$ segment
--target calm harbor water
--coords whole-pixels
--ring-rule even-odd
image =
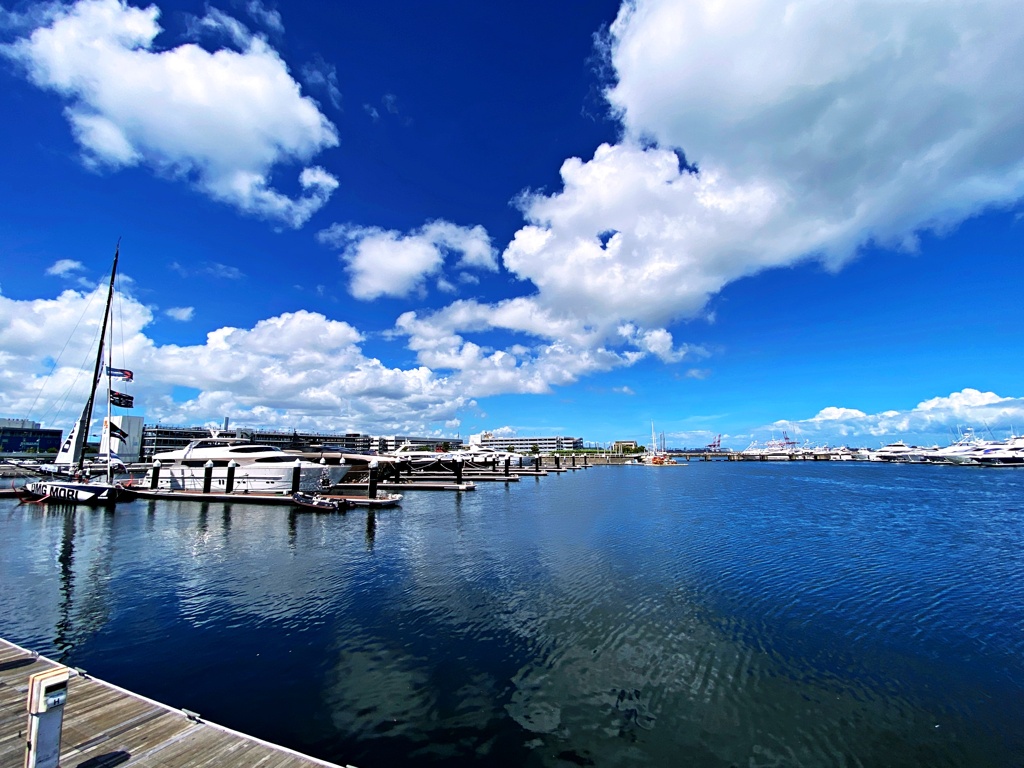
[[[370,768],[389,765],[606,766],[1010,766],[1024,763],[1024,471],[803,461],[798,463],[695,463],[685,468],[600,467],[512,484],[484,484],[468,495],[408,493],[400,510],[319,515],[258,506],[135,501],[114,511],[52,509],[0,501],[0,635],[119,685],[246,732],[330,760]]]

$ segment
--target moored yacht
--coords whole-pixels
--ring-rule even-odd
[[[968,433],[949,445],[935,450],[925,457],[926,463],[961,464],[976,464],[974,456],[987,448],[997,444],[974,436],[973,433]]]
[[[919,449],[907,445],[902,441],[898,441],[885,445],[876,450],[870,452],[869,461],[909,462],[911,454],[919,451]]]
[[[974,463],[984,466],[1024,466],[1024,437],[1013,437],[1002,443],[995,443],[983,448],[978,449],[970,455]]]
[[[462,457],[465,461],[480,464],[486,464],[490,462],[495,462],[502,465],[506,460],[517,461],[522,458],[521,454],[505,450],[500,450],[492,447],[475,444],[471,444],[466,448],[458,451],[458,455]]]
[[[439,450],[422,445],[414,445],[407,441],[388,454],[383,454],[384,457],[406,462],[415,469],[421,469],[438,462],[451,461],[460,456],[460,452],[456,452]]]
[[[274,446],[251,443],[243,440],[213,437],[194,441],[182,449],[158,453],[153,456],[153,465],[147,472],[144,483],[146,487],[155,487],[162,490],[203,490],[208,467],[211,474],[210,492],[227,492],[229,475],[231,476],[231,492],[246,493],[293,493],[294,471],[299,471],[299,491],[314,492],[325,486],[336,484],[347,474],[349,468],[344,464],[329,465],[302,460]]]
[[[789,438],[788,433],[784,432],[781,439],[773,437],[763,444],[759,444],[756,440],[740,453],[740,458],[748,460],[775,461],[789,461],[799,453],[796,441]]]

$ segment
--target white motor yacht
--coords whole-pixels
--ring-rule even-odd
[[[437,462],[452,461],[461,455],[461,452],[442,451],[423,445],[414,445],[407,441],[389,454],[384,454],[385,457],[405,462],[417,469],[423,468]]]
[[[297,467],[299,471],[299,491],[314,492],[324,487],[340,482],[350,468],[344,464],[330,465],[302,460],[274,446],[250,443],[243,440],[213,437],[194,441],[182,449],[158,453],[153,456],[153,466],[148,470],[144,483],[146,487],[153,487],[153,477],[156,473],[156,488],[163,490],[200,490],[204,487],[207,465],[211,465],[211,492],[227,492],[229,472],[233,463],[232,492],[247,493],[291,493],[293,489],[293,473]]]
[[[486,446],[472,444],[466,448],[459,451],[458,453],[465,461],[480,464],[495,462],[502,466],[507,459],[511,461],[518,462],[522,455],[517,453]]]
[[[974,463],[984,466],[1024,466],[1024,437],[1014,437],[1002,443],[991,444],[987,447],[976,450],[971,456]]]
[[[981,453],[987,448],[997,445],[996,443],[976,437],[972,434],[966,434],[952,444],[933,451],[926,459],[929,463],[964,464],[976,464],[975,455]]]
[[[899,462],[907,462],[911,460],[911,455],[919,452],[920,449],[906,445],[903,441],[897,441],[870,452],[869,461],[876,461]]]

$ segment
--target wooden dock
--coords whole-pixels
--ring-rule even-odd
[[[400,482],[378,482],[376,486],[378,490],[402,493],[409,491],[476,491],[476,486],[474,482],[465,481],[457,484],[454,480],[433,482],[414,480],[408,481],[404,480]],[[339,483],[324,491],[325,495],[330,495],[362,492],[365,497],[367,483]]]
[[[500,473],[473,471],[464,471],[461,476],[464,482],[517,482],[521,479],[518,474],[505,475]],[[451,483],[455,482],[455,475],[451,473],[434,473],[427,471],[416,471],[411,474],[403,476],[403,480],[408,479],[416,483],[425,482],[444,482]]]
[[[133,488],[136,498],[143,500],[161,500],[176,501],[253,504],[295,506],[291,494],[244,493],[240,492],[230,493],[204,493],[200,491],[182,490],[156,490]],[[368,498],[366,491],[367,487],[365,483],[361,486],[353,486],[347,490],[360,493],[351,494],[333,493],[342,486],[335,486],[321,494],[335,499],[350,501],[356,506],[375,508],[383,508],[395,506],[395,500],[388,498]],[[406,486],[399,485],[398,488],[415,489],[413,484]],[[385,484],[378,484],[378,490],[386,490]]]
[[[64,708],[60,763],[63,768],[151,767],[184,768],[191,766],[216,766],[220,768],[309,768],[314,766],[334,768],[338,766],[205,721],[195,714],[175,709],[73,671]],[[29,676],[61,665],[0,639],[0,766],[23,766],[25,758],[28,716],[26,705]]]

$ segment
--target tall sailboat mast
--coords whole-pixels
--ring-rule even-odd
[[[83,443],[87,441],[88,428],[91,422],[95,396],[99,381],[108,324],[111,309],[113,293],[119,255],[119,240],[115,252],[104,313],[101,328],[100,336],[90,394],[79,426],[80,432],[83,436]],[[83,450],[78,460],[76,471],[80,474],[84,467],[85,456]],[[108,395],[108,419],[109,415],[109,393]],[[108,483],[109,479],[109,459],[108,461]],[[110,449],[108,440],[108,454]]]

